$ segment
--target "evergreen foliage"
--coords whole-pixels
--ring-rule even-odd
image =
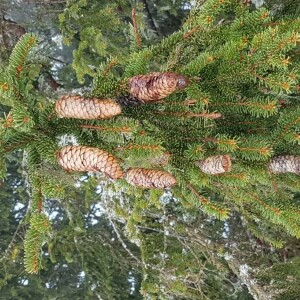
[[[139,32],[145,39],[148,44],[150,40],[159,39],[169,34],[180,26],[185,13],[189,9],[184,9],[184,6],[190,6],[189,1],[181,0],[168,0],[152,2],[143,0],[139,1],[118,0],[113,2],[109,1],[80,0],[82,1],[67,0],[65,11],[59,15],[60,24],[64,41],[68,45],[73,43],[77,46],[73,53],[73,67],[76,72],[77,78],[80,83],[84,83],[88,77],[96,77],[99,64],[104,63],[110,55],[112,57],[118,56],[121,60],[126,58],[131,50],[135,50],[139,48],[135,43],[135,37],[136,33],[133,25],[134,21],[138,24]],[[132,20],[132,8],[135,8],[135,13],[134,20]]]
[[[37,38],[30,34],[24,35],[13,51],[8,65],[0,75],[0,94],[2,102],[11,107],[11,111],[1,121],[1,177],[6,176],[5,162],[12,151],[24,149],[27,156],[27,166],[30,180],[31,200],[30,226],[25,237],[25,266],[28,272],[36,273],[41,265],[41,249],[46,242],[51,240],[50,224],[43,214],[43,196],[60,197],[67,192],[71,176],[60,170],[56,161],[57,145],[63,143],[63,137],[72,137],[79,145],[97,147],[112,154],[121,161],[123,170],[135,167],[162,169],[176,176],[177,184],[171,191],[166,205],[166,192],[132,187],[123,178],[106,187],[116,193],[115,204],[110,203],[112,213],[123,220],[128,236],[140,245],[144,277],[141,291],[150,299],[173,297],[204,300],[208,295],[214,299],[237,299],[239,292],[235,287],[236,276],[226,274],[226,243],[217,251],[222,242],[210,245],[205,243],[210,237],[193,235],[188,229],[187,215],[191,216],[191,223],[217,219],[214,224],[225,227],[237,211],[251,234],[279,249],[284,243],[275,234],[285,232],[294,237],[300,238],[299,202],[295,201],[293,194],[299,190],[299,180],[296,174],[271,174],[268,170],[268,163],[272,157],[280,155],[300,155],[299,145],[299,64],[300,18],[285,16],[274,21],[270,12],[264,8],[255,11],[239,0],[207,0],[196,4],[181,29],[153,45],[139,49],[138,40],[130,53],[119,55],[101,64],[96,72],[86,69],[87,62],[80,62],[89,44],[80,44],[74,60],[75,67],[82,70],[79,79],[88,74],[94,76],[93,89],[89,96],[103,98],[113,97],[118,103],[131,103],[127,83],[135,75],[146,75],[152,72],[172,72],[189,77],[188,88],[176,92],[155,104],[123,107],[121,115],[112,120],[88,120],[60,119],[55,115],[53,103],[35,91],[32,83],[40,70],[34,59],[34,48]],[[229,155],[232,159],[231,171],[215,175],[203,173],[195,162],[214,155]],[[83,34],[93,39],[92,47],[97,48],[99,58],[104,55],[101,35],[82,30]],[[77,1],[72,7],[76,14],[87,5],[87,1]],[[177,218],[173,229],[169,219],[175,211]],[[166,162],[160,164],[162,156],[169,156]],[[70,40],[76,33],[69,29]],[[190,265],[180,264],[183,257]],[[103,11],[111,10],[111,6],[104,6]],[[50,175],[56,173],[55,181]]]

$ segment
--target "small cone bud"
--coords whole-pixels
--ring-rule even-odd
[[[127,95],[121,95],[116,97],[116,102],[122,106],[138,106],[142,104],[142,102],[138,99],[134,97],[129,94]]]
[[[268,168],[270,172],[275,174],[282,173],[294,173],[299,175],[300,173],[300,157],[298,156],[289,155],[285,155],[283,156],[279,156],[272,158],[269,164]]]
[[[185,88],[188,84],[188,80],[185,76],[174,73],[151,73],[147,75],[140,75],[130,78],[129,83],[129,92],[131,96],[137,98],[143,103],[152,102],[158,101],[166,97],[175,91]]]
[[[107,99],[87,98],[81,96],[75,95],[66,95],[61,97],[56,101],[55,108],[56,112],[59,117],[69,118],[86,119],[104,119],[111,118],[121,113],[121,106],[111,99]]]
[[[117,159],[112,155],[104,151],[97,148],[92,147],[80,146],[66,146],[61,148],[57,155],[58,162],[65,170],[70,171],[99,171],[103,173],[107,176],[113,179],[123,178],[123,172]]]
[[[132,168],[127,171],[125,175],[125,178],[127,182],[135,186],[137,186],[145,188],[157,188],[162,189],[170,187],[176,184],[176,180],[174,176],[167,172],[158,170],[139,168]]]
[[[206,158],[207,159],[197,161],[196,164],[201,170],[203,172],[210,175],[221,174],[221,173],[230,172],[231,168],[231,159],[229,155],[216,155],[218,156],[213,156]]]

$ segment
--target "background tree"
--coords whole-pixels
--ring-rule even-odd
[[[169,34],[178,29],[191,6],[190,1],[162,1],[153,3],[147,0],[139,1],[129,1],[123,0],[111,2],[109,1],[72,1],[67,1],[65,11],[59,16],[60,24],[64,41],[68,45],[73,44],[77,47],[73,54],[73,65],[80,83],[84,82],[85,74],[93,78],[96,74],[97,67],[100,63],[104,63],[109,56],[116,56],[125,58],[129,53],[131,42],[134,37],[134,30],[132,25],[132,8],[136,8],[136,18],[143,35],[148,42],[161,38]]]

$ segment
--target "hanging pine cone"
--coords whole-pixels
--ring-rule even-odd
[[[300,157],[298,156],[289,155],[285,155],[283,156],[279,156],[272,158],[269,164],[268,168],[270,172],[275,174],[282,173],[286,173],[290,172],[291,173],[300,174]]]
[[[107,176],[113,179],[123,178],[123,172],[117,159],[112,155],[104,151],[97,148],[84,146],[66,146],[61,148],[57,155],[58,163],[65,169],[69,171],[99,171],[103,173]]]
[[[135,186],[137,186],[145,188],[157,188],[162,189],[170,187],[176,184],[176,180],[174,176],[167,172],[158,170],[139,168],[132,168],[127,171],[125,175],[125,178],[127,182]]]
[[[61,97],[56,101],[55,108],[56,112],[59,117],[69,118],[86,119],[104,119],[111,118],[121,113],[121,106],[111,99],[106,99],[88,98],[77,95],[66,95]]]
[[[175,91],[185,88],[188,84],[188,80],[185,76],[174,73],[151,73],[147,75],[140,75],[130,78],[129,83],[129,92],[131,96],[137,98],[143,103],[152,102],[158,101],[166,97]]]
[[[202,172],[212,175],[219,174],[227,172],[230,172],[231,168],[231,159],[229,155],[218,155],[216,156],[212,156],[207,158],[203,160],[196,161],[196,165],[200,168]]]

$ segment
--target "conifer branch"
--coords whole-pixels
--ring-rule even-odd
[[[50,223],[48,219],[45,215],[40,212],[34,212],[30,219],[30,226],[26,233],[24,241],[24,250],[25,254],[24,261],[25,268],[28,273],[35,274],[39,271],[41,267],[42,251],[42,247],[47,240],[47,236],[51,230]]]
[[[72,97],[57,104],[58,119],[53,113],[51,104],[36,105],[40,98],[31,84],[36,72],[28,58],[37,39],[26,35],[16,46],[5,72],[0,72],[0,94],[11,102],[12,112],[1,121],[1,175],[6,173],[5,161],[11,151],[25,148],[29,156],[28,163],[32,185],[32,214],[24,242],[26,271],[36,273],[41,268],[42,248],[50,233],[50,222],[43,213],[43,196],[63,197],[72,181],[61,184],[55,168],[58,162],[66,171],[100,171],[114,180],[122,195],[128,193],[126,205],[120,206],[119,213],[125,221],[130,235],[148,246],[143,230],[158,232],[161,252],[166,255],[174,239],[179,247],[184,246],[198,268],[203,263],[189,241],[200,247],[204,258],[209,262],[209,256],[206,236],[194,236],[190,231],[187,237],[179,235],[174,226],[170,231],[172,240],[168,238],[167,214],[172,205],[164,206],[160,193],[152,188],[171,188],[176,198],[176,213],[202,210],[209,216],[225,219],[229,214],[228,204],[254,223],[260,219],[255,235],[260,236],[271,224],[299,238],[299,206],[288,197],[299,190],[299,180],[284,173],[292,171],[297,175],[300,171],[287,158],[299,158],[300,150],[294,146],[300,139],[298,104],[289,93],[298,91],[298,49],[300,20],[274,22],[266,9],[248,10],[235,0],[206,0],[200,8],[196,6],[184,27],[150,47],[143,48],[137,13],[134,8],[131,13],[130,33],[133,46],[131,55],[122,50],[115,58],[104,59],[105,53],[111,53],[102,30],[80,23],[79,28],[84,28],[79,48],[74,51],[74,65],[80,80],[86,73],[94,77],[91,96],[112,99],[124,117],[94,122],[70,120],[76,118],[86,120],[95,120],[102,114],[94,116],[95,106],[87,106],[87,98],[80,98],[81,107]],[[108,219],[122,247],[142,268],[155,270],[154,279],[158,282],[171,274],[174,270],[159,270],[169,265],[164,256],[158,267],[153,264],[153,258],[138,257],[131,251],[114,220],[114,212],[107,210]],[[219,274],[204,265],[203,270],[192,273],[197,283],[183,274],[184,282],[174,294],[182,296],[181,288],[205,297],[200,276]],[[72,136],[74,145],[64,146],[57,151],[57,140],[61,145],[62,135]],[[114,15],[113,5],[100,11],[119,24],[119,17]],[[74,38],[74,32],[63,14],[62,18],[69,41]],[[161,220],[160,225],[151,227],[144,218],[154,215]],[[96,59],[90,63],[83,52],[89,49]],[[177,173],[176,178],[166,171],[153,169],[154,165],[163,166],[171,172]],[[285,168],[270,169],[270,163],[282,164],[285,159]],[[264,239],[276,246],[279,242],[268,236]],[[115,149],[125,167],[111,153]],[[281,173],[279,182],[269,171]],[[128,106],[133,103],[146,104],[133,107]],[[208,112],[212,108],[218,108],[220,112]],[[95,71],[99,61],[106,61]],[[77,7],[79,13],[84,16],[85,11]],[[177,73],[163,72],[171,68]],[[277,156],[269,159],[273,153],[273,147]],[[289,99],[283,103],[279,98]],[[276,132],[267,135],[273,128]],[[226,164],[219,158],[226,158]]]
[[[212,204],[208,199],[203,196],[199,194],[195,187],[190,183],[187,183],[187,186],[191,191],[199,200],[203,206],[203,207],[207,209],[208,212],[212,212],[212,214],[221,219],[224,219],[228,217],[229,210],[228,212],[228,210],[224,208],[220,208],[215,205]]]
[[[29,33],[23,35],[15,47],[10,57],[9,64],[9,69],[12,73],[14,76],[19,77],[21,73],[24,69],[24,65],[30,51],[36,44],[37,40],[35,36]]]
[[[274,145],[289,131],[291,127],[299,123],[300,121],[300,116],[298,117],[297,117],[292,121],[285,126],[284,126],[283,130],[279,133],[273,142],[272,145]]]

